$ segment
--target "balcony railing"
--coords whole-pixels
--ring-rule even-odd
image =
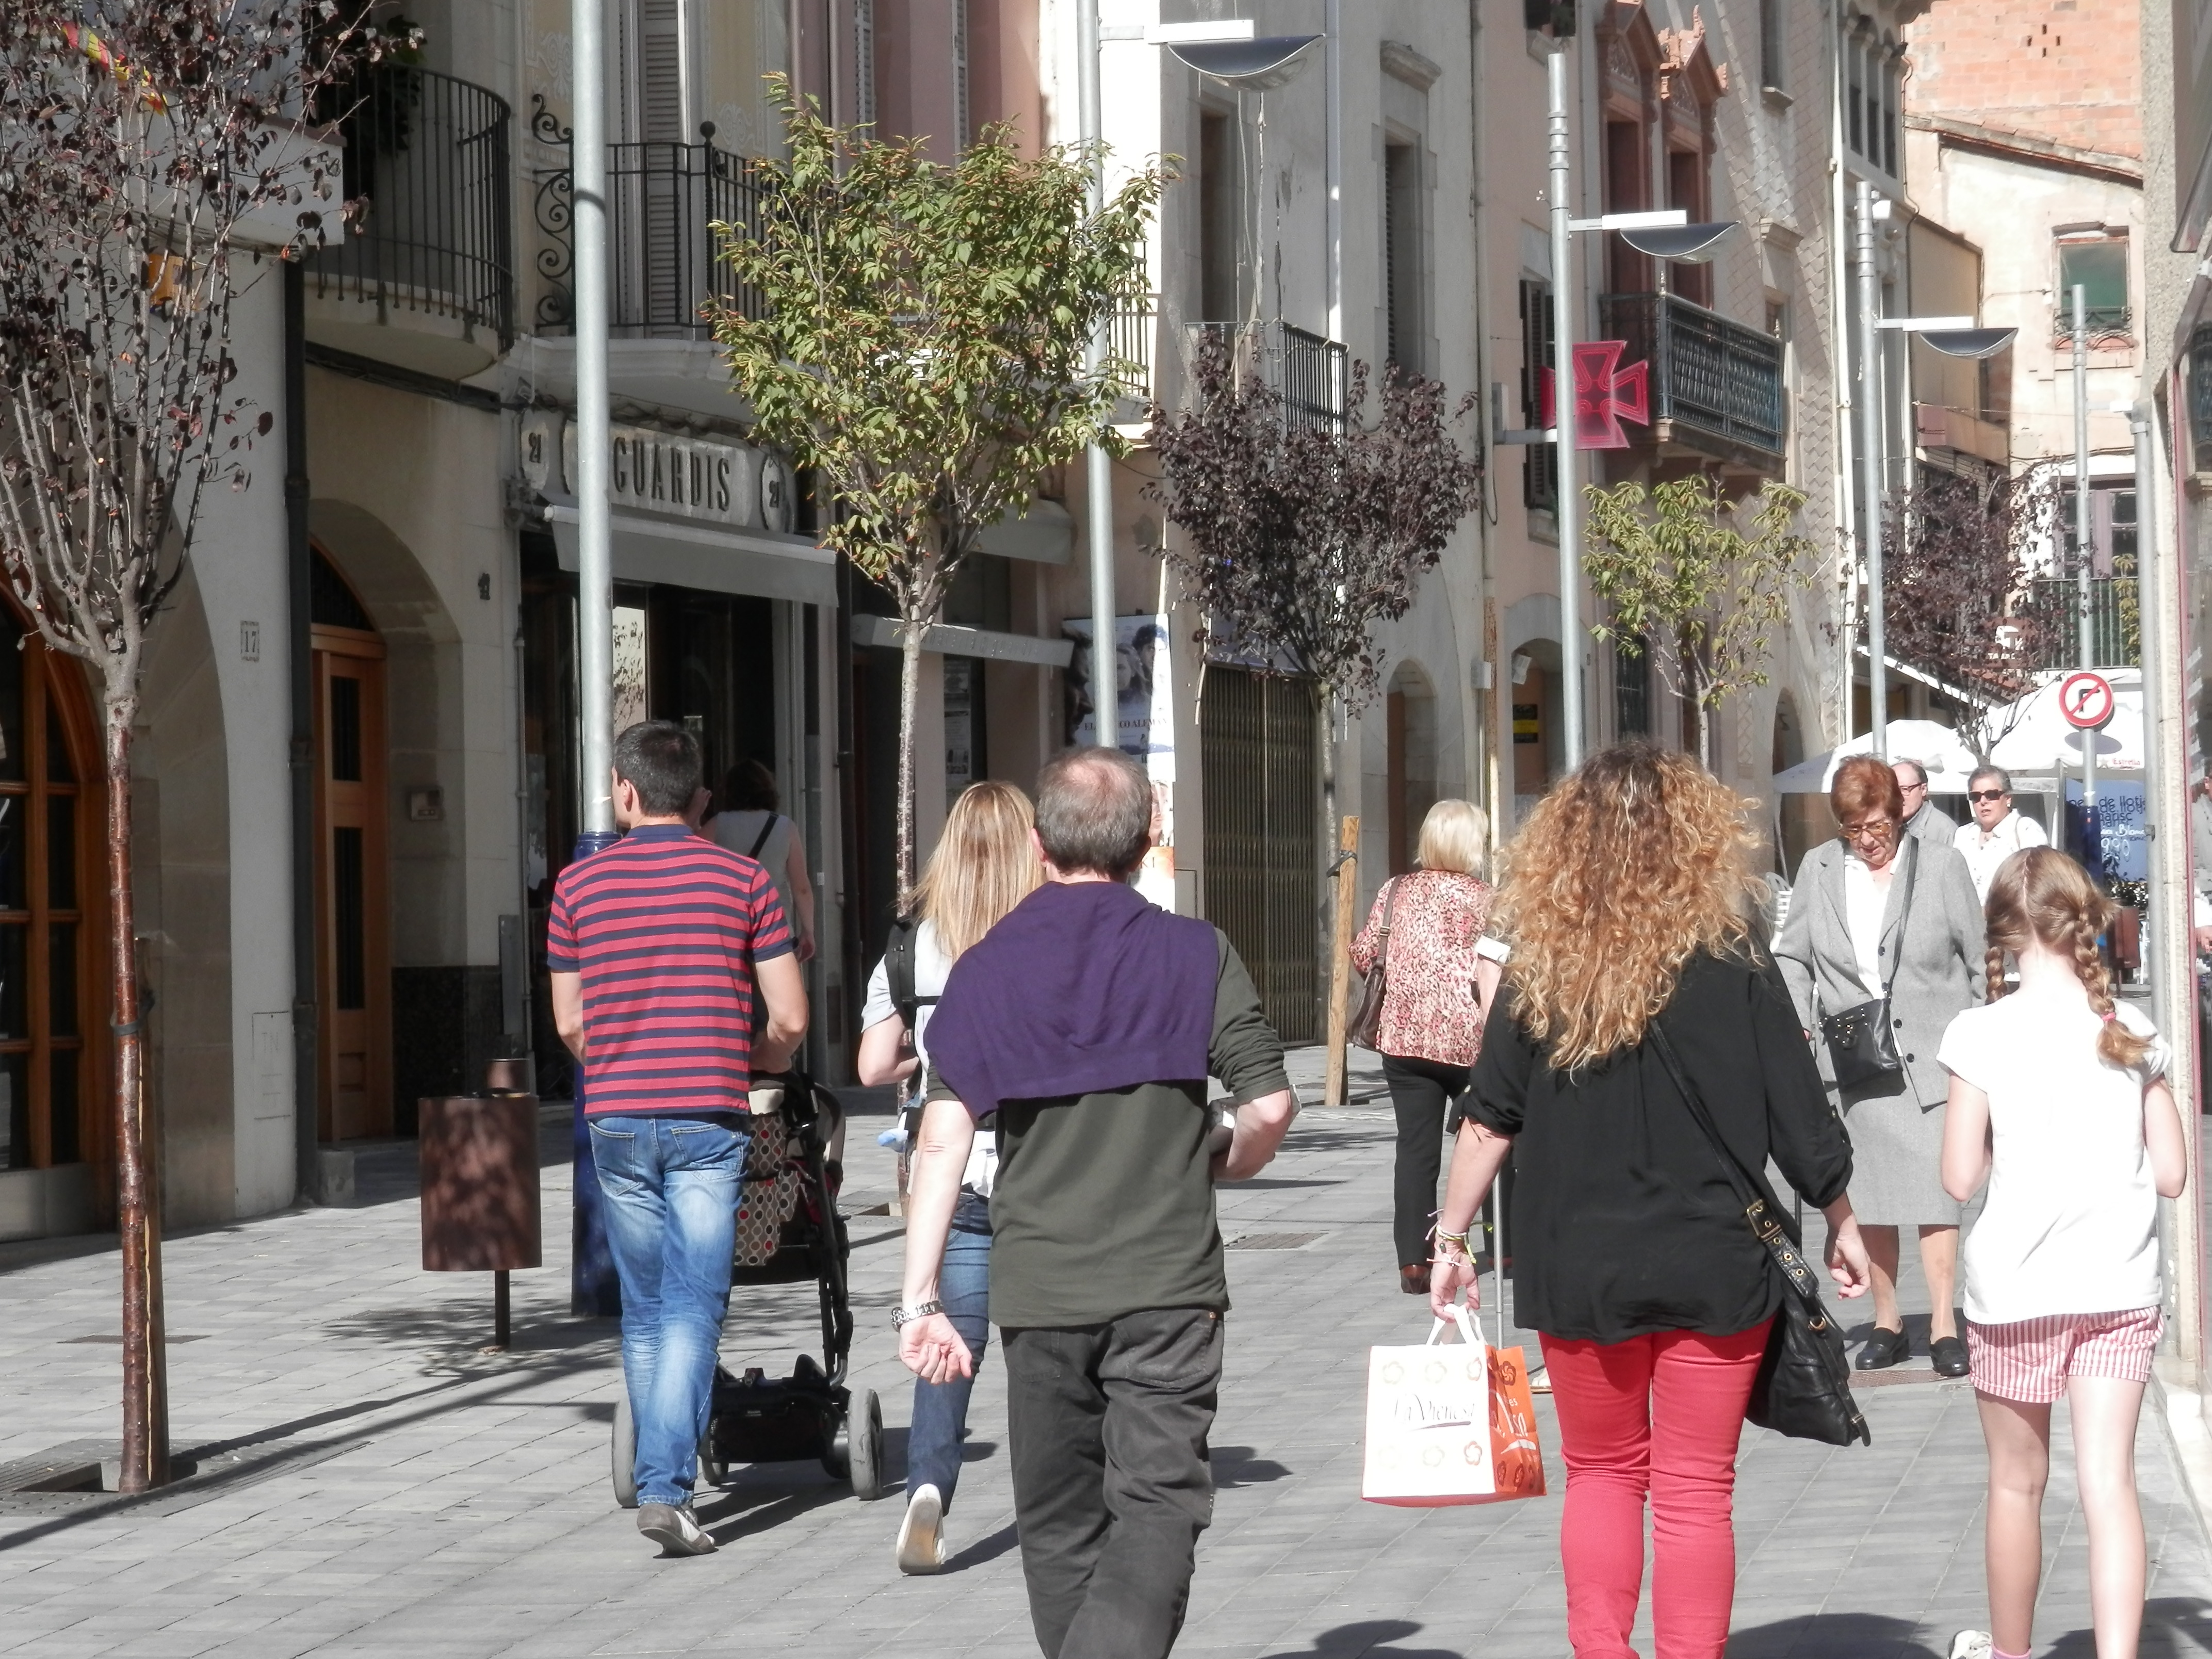
[[[702,313],[710,301],[756,319],[765,307],[757,291],[738,282],[720,253],[713,224],[757,225],[764,187],[754,161],[713,144],[713,125],[702,123],[701,143],[657,142],[611,143],[607,146],[610,330],[620,337],[706,337],[711,328]],[[535,217],[547,240],[537,259],[541,284],[534,324],[542,333],[566,333],[573,328],[573,164],[538,173]],[[572,150],[574,135],[546,109],[542,94],[533,99],[532,134],[542,144]]]
[[[2102,337],[2129,335],[2132,322],[2132,310],[2125,305],[2087,307],[2084,314],[2086,331],[2093,341]],[[2066,342],[2071,339],[2073,325],[2070,300],[2056,308],[2053,314],[2052,336],[2054,342]]]
[[[1727,459],[1746,449],[1778,459],[1784,449],[1786,431],[1781,342],[1673,295],[1646,293],[1601,296],[1601,321],[1605,337],[1626,340],[1623,362],[1650,362],[1650,410],[1655,428],[1666,422],[1665,437]]]
[[[2136,606],[2136,579],[2130,576],[2091,579],[2088,611],[2093,660],[2086,665],[2080,662],[2079,622],[2081,613],[2078,580],[2067,578],[2039,578],[2033,582],[2033,602],[2051,627],[2038,667],[2049,670],[2083,667],[2140,666],[2139,616]]]
[[[2189,350],[2188,394],[2195,471],[2212,474],[2212,322],[2200,323],[2191,336]]]
[[[504,100],[482,87],[425,69],[380,64],[331,94],[343,141],[343,193],[367,204],[357,228],[313,254],[309,265],[319,296],[336,292],[375,305],[381,323],[395,310],[457,319],[471,336],[479,328],[497,335],[502,350],[514,334],[514,283],[510,210],[510,108]]]
[[[1112,356],[1121,362],[1124,372],[1117,386],[1121,398],[1147,404],[1154,395],[1153,353],[1158,313],[1158,295],[1147,293],[1125,295],[1116,301],[1109,336]]]
[[[1348,357],[1346,346],[1280,320],[1243,324],[1200,322],[1185,325],[1188,345],[1194,355],[1202,337],[1212,332],[1227,337],[1232,368],[1239,382],[1255,374],[1282,398],[1285,420],[1291,424],[1341,434],[1346,427],[1348,390]]]

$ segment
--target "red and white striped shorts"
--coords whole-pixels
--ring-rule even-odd
[[[1966,1321],[1972,1380],[1978,1392],[2021,1403],[2050,1404],[2063,1395],[2069,1376],[2087,1376],[2146,1383],[2151,1374],[2154,1353],[2164,1326],[2161,1310],[2154,1306],[2111,1312],[2051,1316],[2015,1322],[1989,1324]]]

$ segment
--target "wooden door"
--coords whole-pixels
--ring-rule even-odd
[[[372,631],[318,625],[313,631],[315,708],[319,1042],[319,1135],[324,1141],[341,1141],[392,1133],[391,997],[383,644]]]

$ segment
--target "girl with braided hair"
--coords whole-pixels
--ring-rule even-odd
[[[1992,1628],[1954,1637],[1951,1659],[2026,1659],[2042,1557],[2040,1505],[2048,1471],[2051,1403],[2068,1396],[2079,1492],[2089,1532],[2093,1621],[2098,1659],[2135,1659],[2145,1591],[2145,1543],[2132,1467],[2138,1416],[2162,1322],[2157,1200],[2182,1194],[2188,1162],[2179,1116],[2164,1076],[2167,1051],[2148,1018],[2115,1000],[2097,942],[2113,909],[2075,860],[2049,848],[2019,851],[1996,871],[1986,902],[1988,1005],[1960,1013],[1948,1026],[1939,1057],[1951,1075],[1940,1167],[1945,1190],[1963,1203],[1988,1178],[1988,1202],[1964,1249],[1971,1374],[1990,1457],[1986,1558]],[[2007,962],[2017,967],[2018,988],[2007,993]]]

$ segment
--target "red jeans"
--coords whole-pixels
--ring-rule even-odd
[[[1641,1589],[1646,1493],[1654,1515],[1653,1624],[1656,1659],[1721,1659],[1729,1624],[1735,1565],[1731,1508],[1735,1462],[1744,1412],[1766,1339],[1768,1322],[1719,1338],[1691,1332],[1659,1332],[1612,1344],[1542,1337],[1568,1475],[1560,1534],[1570,1637],[1576,1659],[1635,1659],[1629,1644]]]

